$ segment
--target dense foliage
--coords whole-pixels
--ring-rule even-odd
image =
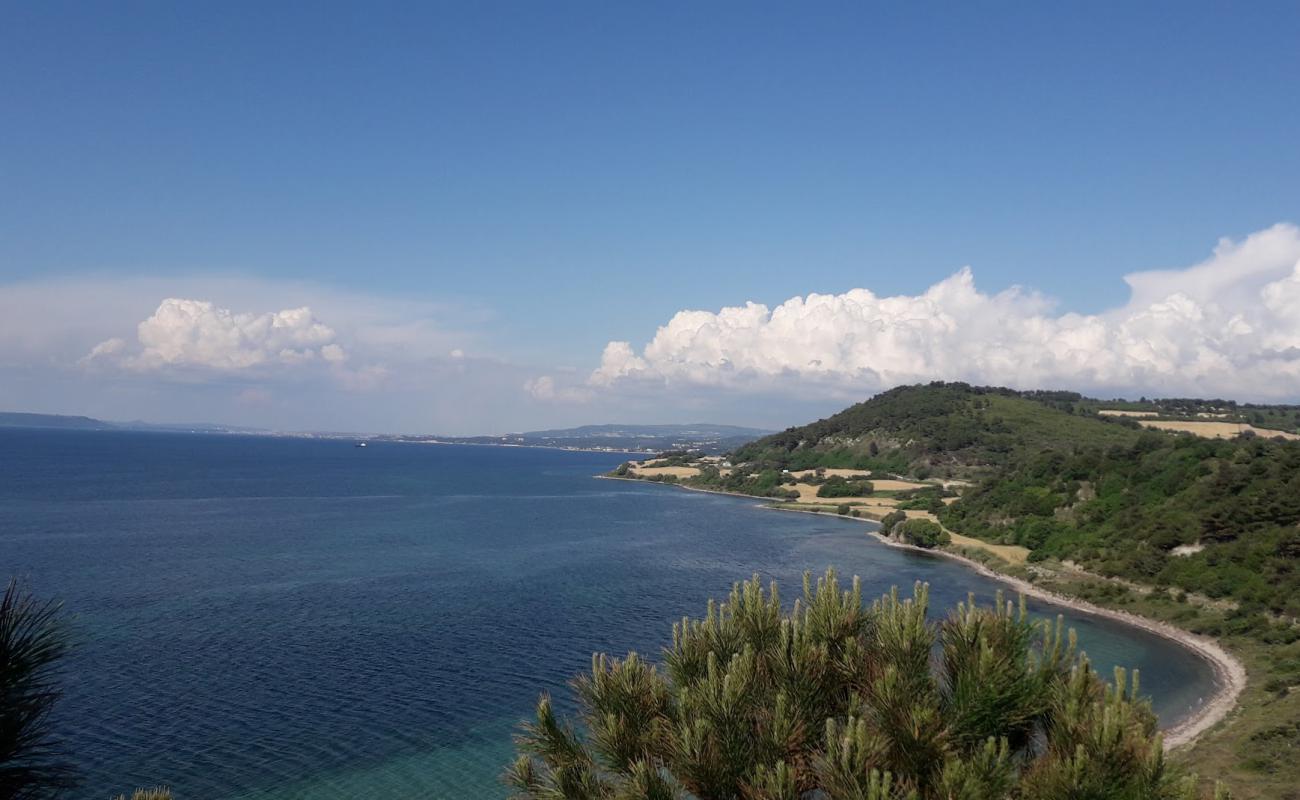
[[[61,694],[57,679],[57,666],[68,645],[59,606],[54,603],[39,601],[12,579],[0,600],[0,800],[25,800],[52,797],[61,790],[75,786],[74,771],[52,726],[51,713]]]
[[[896,527],[907,519],[906,514],[901,510],[897,510],[887,513],[880,521],[880,531],[885,535],[889,535],[893,533]]]
[[[1143,799],[1195,797],[1195,781],[1175,775],[1165,763],[1154,717],[1146,703],[1136,700],[1137,682],[1118,670],[1114,685],[1101,682],[1060,627],[1032,623],[1023,611],[999,600],[992,609],[963,603],[938,625],[927,618],[928,590],[919,585],[909,600],[892,594],[864,607],[858,583],[843,592],[831,572],[814,586],[805,578],[804,595],[789,614],[783,613],[775,585],[766,593],[757,578],[735,588],[727,604],[709,606],[706,618],[674,625],[673,640],[659,668],[633,654],[622,660],[593,657],[592,671],[575,682],[584,733],[559,719],[549,697],[542,696],[535,720],[517,738],[521,754],[505,777],[520,800],[585,800],[694,797],[700,800],[870,800]]]
[[[1300,443],[1250,438],[1223,440],[1145,433],[1130,446],[1063,448],[1028,454],[970,491],[941,514],[946,525],[967,535],[1026,546],[1033,551],[1031,558],[1070,558],[1108,574],[1234,599],[1249,606],[1300,616]]]
[[[130,800],[172,800],[172,795],[169,789],[162,787],[148,789],[137,789],[130,795]],[[118,795],[117,800],[127,800],[126,795]]]
[[[1223,414],[1260,424],[1289,427],[1299,409],[1294,406],[1248,406],[1224,400],[1182,399],[1102,402],[1066,392],[1028,392],[939,383],[896,388],[819,422],[761,439],[731,456],[746,466],[730,479],[733,491],[745,491],[753,475],[788,468],[849,465],[864,469],[890,465],[916,478],[942,473],[980,481],[951,506],[943,505],[938,487],[896,495],[899,508],[932,511],[951,529],[973,537],[1030,548],[1032,559],[1068,558],[1105,574],[1235,600],[1246,608],[1300,616],[1300,443],[1254,437],[1225,441],[1141,429],[1133,420],[1097,417],[1099,408],[1148,410],[1195,419],[1200,414]]]
[[[735,451],[732,461],[776,465],[793,469],[835,467],[905,472],[924,478],[932,468],[945,470],[1005,464],[1015,452],[1028,447],[1078,443],[1122,444],[1133,441],[1140,433],[1131,421],[1101,419],[1081,396],[1071,392],[1019,392],[1003,388],[974,387],[961,383],[934,383],[927,385],[897,387],[822,420],[760,439]]]
[[[856,497],[870,495],[874,489],[873,484],[868,481],[851,481],[837,475],[829,478],[818,487],[817,496],[824,498]]]
[[[950,537],[947,532],[943,530],[941,526],[927,519],[912,519],[903,521],[892,527],[893,534],[906,543],[923,548],[930,548],[949,543]]]
[[[790,489],[786,484],[793,482],[791,478],[775,468],[758,465],[742,465],[724,474],[715,466],[702,466],[699,476],[685,481],[693,487],[782,499],[798,498],[798,492]]]

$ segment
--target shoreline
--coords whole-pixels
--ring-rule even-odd
[[[1192,744],[1203,734],[1227,717],[1238,704],[1247,682],[1247,674],[1243,663],[1214,639],[1197,635],[1173,625],[1129,612],[1102,607],[1087,601],[1045,589],[1023,579],[998,572],[984,564],[954,552],[923,548],[889,539],[877,530],[865,528],[866,533],[887,546],[954,560],[983,576],[1001,582],[1021,594],[1090,615],[1106,618],[1155,634],[1180,645],[1208,663],[1212,669],[1215,691],[1193,713],[1161,732],[1165,752]],[[756,502],[760,508],[791,513],[814,514],[850,522],[879,524],[873,521],[814,510],[782,507],[752,495],[616,476],[598,475],[602,479],[634,481],[705,493],[747,498]]]

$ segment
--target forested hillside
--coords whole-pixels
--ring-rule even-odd
[[[946,525],[967,535],[1031,548],[1031,560],[1052,557],[1074,560],[1104,573],[1235,600],[1247,605],[1300,617],[1300,443],[1251,438],[1224,441],[1147,432],[1129,446],[1054,448],[1026,455],[968,491],[940,515]]]
[[[1030,392],[939,383],[895,388],[826,419],[761,439],[733,453],[732,461],[740,465],[723,488],[745,491],[765,473],[773,485],[780,469],[835,467],[889,471],[914,478],[965,477],[976,482],[939,515],[946,526],[967,536],[1030,548],[1031,560],[1068,559],[1105,574],[1233,600],[1244,606],[1300,617],[1300,443],[1250,436],[1225,441],[1143,429],[1131,418],[1098,416],[1097,410],[1117,405],[1066,392]],[[1204,408],[1238,409],[1228,401],[1145,401],[1150,408],[1192,413]]]
[[[760,439],[734,452],[733,462],[772,463],[784,468],[841,467],[903,471],[922,477],[930,473],[959,475],[1008,463],[1015,453],[1038,448],[1089,445],[1129,445],[1141,435],[1137,425],[1128,420],[1099,418],[1088,400],[1073,392],[1018,392],[1009,389],[974,387],[961,383],[934,383],[894,388],[825,419]]]

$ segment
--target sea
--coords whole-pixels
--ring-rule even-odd
[[[85,781],[75,797],[104,798],[142,786],[170,785],[179,800],[490,799],[508,795],[498,776],[513,757],[512,734],[544,691],[570,706],[569,679],[589,665],[593,652],[659,654],[682,615],[702,615],[708,599],[724,597],[733,583],[756,574],[779,583],[788,602],[799,594],[803,573],[833,567],[846,579],[860,575],[869,597],[928,581],[934,610],[941,611],[972,594],[990,603],[1000,584],[947,559],[886,547],[865,534],[863,522],[768,510],[752,499],[683,491],[659,485],[594,478],[629,456],[539,449],[376,442],[360,449],[349,440],[127,432],[0,429],[0,577],[18,576],[38,595],[62,602],[74,644],[61,675],[65,691],[54,721]],[[1034,613],[1065,616],[1088,655],[1105,675],[1116,665],[1141,669],[1142,682],[1163,722],[1177,722],[1213,691],[1212,670],[1199,657],[1166,639],[1113,621],[1034,602]]]

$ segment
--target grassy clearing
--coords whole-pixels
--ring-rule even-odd
[[[1012,565],[1023,565],[1027,562],[1030,551],[1026,548],[1013,545],[999,545],[968,537],[948,530],[953,545],[961,548],[985,551]],[[929,515],[932,520],[934,515]]]

